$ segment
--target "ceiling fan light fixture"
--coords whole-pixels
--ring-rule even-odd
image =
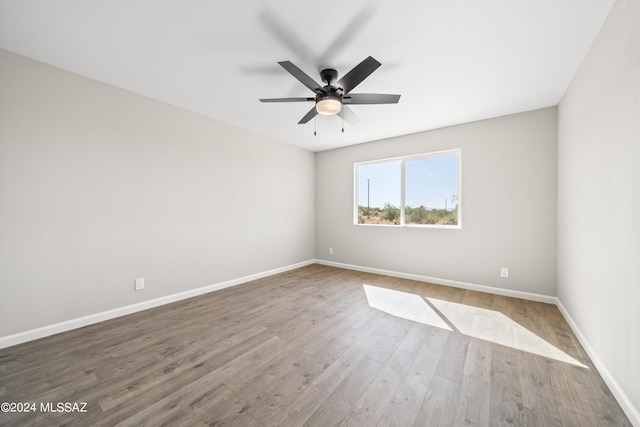
[[[342,103],[339,97],[335,95],[325,95],[317,99],[316,105],[316,109],[319,114],[324,115],[335,115],[340,112],[342,107]]]

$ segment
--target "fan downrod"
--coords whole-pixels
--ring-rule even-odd
[[[325,69],[320,72],[321,79],[329,85],[331,85],[331,83],[337,79],[338,74],[336,70],[334,69]]]

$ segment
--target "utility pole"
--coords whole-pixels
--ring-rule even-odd
[[[367,209],[370,209],[370,179],[367,179]]]

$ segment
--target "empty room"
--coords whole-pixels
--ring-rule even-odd
[[[640,426],[640,0],[382,0],[378,1],[126,0],[0,0],[0,425],[5,426],[438,426]]]

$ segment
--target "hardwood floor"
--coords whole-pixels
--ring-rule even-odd
[[[34,413],[0,413],[0,425],[40,426],[45,425],[141,425],[328,426],[631,426],[556,307],[517,299],[317,265],[311,266],[6,349],[0,351],[0,402],[34,403]],[[86,412],[52,412],[58,403],[86,403]]]

